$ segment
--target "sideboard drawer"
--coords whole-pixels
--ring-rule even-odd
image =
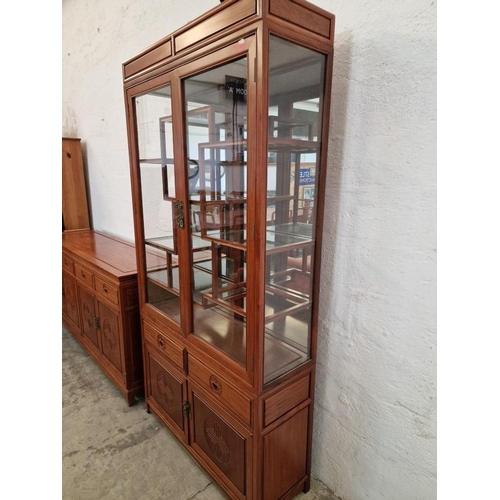
[[[88,286],[93,287],[93,273],[88,269],[82,266],[78,263],[75,263],[75,274],[78,280],[79,280],[87,284]]]
[[[66,255],[63,254],[62,259],[62,265],[63,269],[71,273],[72,274],[74,274],[74,262],[71,258]]]
[[[118,296],[118,289],[113,285],[103,280],[97,276],[95,276],[95,290],[101,295],[109,300],[113,303],[117,305],[119,301]]]
[[[215,373],[194,357],[190,356],[188,359],[188,374],[204,388],[208,390],[213,396],[220,401],[246,424],[251,425],[251,400],[235,389],[232,385]]]

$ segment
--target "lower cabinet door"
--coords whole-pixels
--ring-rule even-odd
[[[80,303],[82,322],[82,334],[94,344],[99,349],[98,326],[98,320],[97,318],[94,300],[94,296],[78,286],[78,291],[80,299]]]
[[[63,286],[63,312],[79,327],[79,322],[78,303],[76,291],[76,285],[73,276],[67,276],[64,272],[62,276]]]
[[[219,406],[210,399],[190,381],[189,383],[192,415],[191,424],[190,445],[195,450],[235,496],[245,498],[248,494],[247,489],[250,483],[248,476],[250,471],[249,462],[251,455],[251,436],[247,430],[227,413],[221,411]]]
[[[182,372],[176,368],[163,356],[159,354],[147,344],[144,344],[146,369],[146,390],[147,402],[181,440],[187,442],[187,424],[186,420],[187,416],[184,411],[186,400],[185,378]]]
[[[99,326],[101,334],[101,346],[102,354],[122,373],[121,347],[119,325],[118,318],[118,314],[109,309],[101,303],[98,303],[99,313]]]

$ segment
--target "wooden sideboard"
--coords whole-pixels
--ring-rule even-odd
[[[141,338],[135,250],[133,245],[96,231],[86,229],[62,232],[62,319],[75,338],[95,361],[106,375],[110,378],[123,393],[129,406],[134,404],[135,396],[143,392],[143,372]],[[148,254],[148,264],[153,268],[157,263],[154,256]]]

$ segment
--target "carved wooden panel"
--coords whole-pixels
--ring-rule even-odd
[[[216,413],[203,401],[195,394],[193,394],[193,403],[194,433],[193,440],[210,459],[238,489],[243,494],[245,494],[245,438],[241,435],[228,423]]]
[[[99,347],[99,343],[96,318],[97,318],[93,295],[92,295],[83,289],[79,287],[80,304],[82,323],[82,334],[86,337],[97,347]]]
[[[111,363],[121,372],[122,370],[121,352],[120,335],[117,314],[109,309],[101,303],[99,303],[99,326],[101,334],[101,338],[102,352]]]
[[[68,276],[63,272],[63,311],[78,327],[79,325],[78,301],[77,299],[75,282],[73,277]]]
[[[148,378],[150,384],[151,394],[154,399],[165,413],[170,417],[181,430],[184,430],[184,422],[182,410],[183,398],[183,382],[177,379],[165,365],[167,364],[159,361],[151,352],[148,352],[148,365],[149,369]]]

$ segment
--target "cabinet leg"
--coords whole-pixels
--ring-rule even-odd
[[[303,492],[306,493],[310,490],[311,482],[310,475],[306,481],[305,481],[304,485]]]
[[[135,402],[135,393],[133,392],[129,393],[127,393],[125,397],[128,406],[132,406]]]

